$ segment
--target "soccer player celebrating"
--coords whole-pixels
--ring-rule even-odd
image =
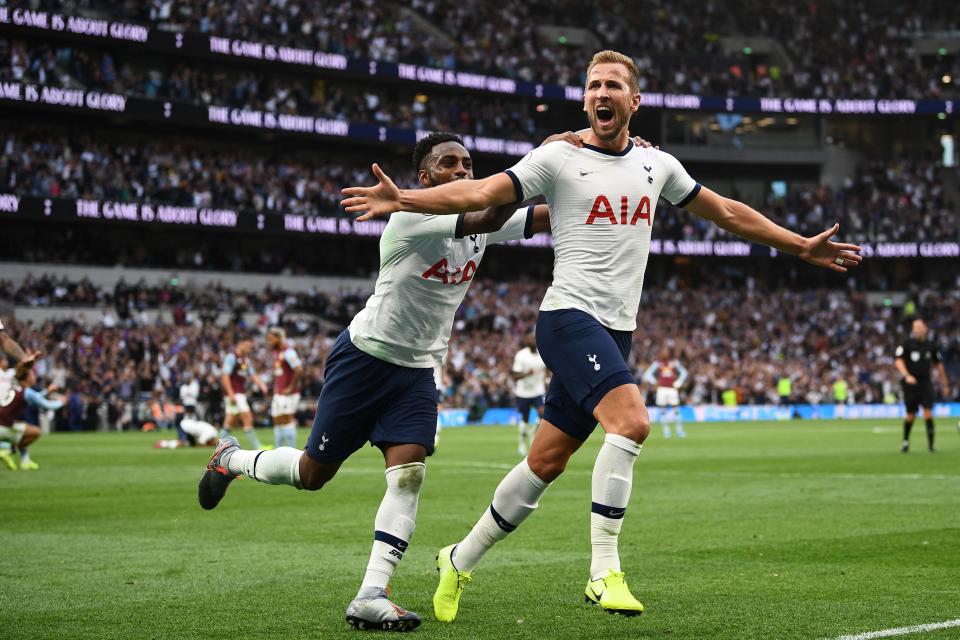
[[[679,390],[687,379],[687,371],[679,361],[670,357],[670,351],[666,348],[661,351],[659,359],[651,364],[643,376],[644,381],[656,386],[655,405],[661,409],[661,425],[664,438],[671,437],[671,422],[675,425],[677,436],[685,439],[685,432],[679,410],[680,399]]]
[[[276,447],[287,446],[292,447],[296,446],[296,425],[295,416],[300,400],[300,386],[303,372],[302,363],[296,352],[286,341],[286,331],[280,327],[273,327],[268,330],[266,341],[273,357],[274,369],[274,394],[271,406],[271,413]]]
[[[514,530],[535,510],[542,495],[599,422],[606,433],[593,471],[591,519],[592,562],[584,597],[609,612],[633,615],[644,609],[627,588],[618,553],[618,539],[632,488],[632,469],[649,431],[648,414],[627,362],[649,250],[656,203],[661,196],[733,233],[840,273],[859,264],[858,246],[831,242],[838,225],[808,239],[781,227],[746,205],[723,197],[694,181],[675,158],[654,148],[637,149],[627,134],[629,121],[640,105],[637,70],[631,58],[611,50],[597,53],[588,65],[583,104],[591,127],[583,136],[583,146],[553,143],[536,148],[511,169],[476,182],[449,184],[422,190],[399,190],[377,165],[372,166],[379,185],[345,188],[343,206],[363,220],[401,210],[437,214],[480,209],[545,195],[555,247],[554,280],[541,305],[536,332],[540,354],[552,374],[543,420],[528,454],[499,484],[490,506],[464,540],[439,551],[440,583],[433,600],[436,617],[451,622],[457,614],[459,599],[474,567],[493,545]],[[393,322],[409,322],[409,310],[403,309]]]
[[[234,350],[224,358],[221,370],[221,385],[224,397],[225,414],[223,435],[227,435],[230,429],[238,424],[242,425],[244,432],[250,443],[255,448],[260,448],[260,443],[254,429],[254,419],[245,392],[246,384],[248,376],[258,386],[265,398],[268,394],[267,389],[256,373],[248,358],[253,346],[252,340],[246,338],[239,341]]]
[[[550,229],[546,205],[515,210],[514,206],[452,216],[427,217],[399,211],[390,218],[380,240],[380,270],[373,295],[334,344],[326,362],[325,381],[305,451],[283,446],[272,451],[240,450],[236,439],[227,437],[220,442],[201,479],[198,498],[203,509],[213,509],[223,497],[231,480],[241,474],[267,484],[285,484],[312,491],[321,489],[351,455],[368,441],[382,450],[385,461],[386,492],[375,517],[373,547],[360,590],[345,612],[347,621],[359,629],[410,630],[420,625],[420,617],[391,603],[385,590],[413,535],[420,490],[423,483],[426,457],[434,451],[438,399],[433,368],[440,366],[446,352],[454,318],[489,244],[532,236],[537,231]],[[474,183],[471,157],[457,135],[435,132],[416,144],[413,161],[423,188],[453,182]]]
[[[936,365],[944,395],[949,395],[949,383],[939,350],[928,338],[928,328],[922,319],[916,318],[912,323],[912,329],[910,337],[895,349],[895,366],[902,377],[901,381],[906,412],[903,428],[903,439],[900,451],[906,454],[909,450],[909,439],[918,408],[922,408],[926,429],[929,453],[935,453],[934,443],[935,429],[932,412],[934,397],[931,374],[931,368]]]
[[[15,369],[15,382],[0,399],[0,439],[9,442],[20,454],[19,469],[24,470],[35,470],[40,467],[36,462],[31,460],[28,447],[40,437],[41,433],[39,427],[16,420],[28,403],[43,410],[55,410],[64,406],[61,400],[50,400],[45,396],[49,390],[38,392],[31,387],[37,383],[32,360],[19,362]],[[4,451],[3,462],[12,470],[18,468]]]
[[[520,415],[518,454],[525,457],[543,416],[546,369],[545,365],[537,350],[536,339],[533,334],[528,334],[524,339],[522,349],[516,353],[513,361],[512,374],[514,380],[517,409]],[[537,412],[536,422],[529,422],[530,411],[534,408]]]

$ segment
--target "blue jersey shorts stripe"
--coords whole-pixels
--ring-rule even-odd
[[[517,527],[517,525],[512,524],[505,520],[495,509],[491,503],[490,507],[490,511],[493,518],[499,527],[504,531],[508,533],[514,531]]]
[[[398,537],[386,532],[379,530],[375,530],[374,535],[374,540],[377,541],[383,542],[392,546],[402,552],[406,550],[408,546],[408,541],[403,540]]]
[[[594,513],[610,519],[621,519],[625,516],[626,507],[613,507],[601,504],[596,502],[592,502],[591,511]]]

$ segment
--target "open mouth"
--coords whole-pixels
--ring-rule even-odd
[[[614,112],[609,107],[603,106],[597,107],[596,114],[597,120],[599,124],[604,125],[610,124],[614,118]]]

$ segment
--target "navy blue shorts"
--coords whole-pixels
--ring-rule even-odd
[[[516,406],[522,420],[527,421],[532,409],[534,408],[539,409],[544,406],[544,396],[538,396],[526,398],[519,396],[516,396]]]
[[[352,343],[348,330],[344,330],[338,337],[328,357],[325,368],[325,383],[320,396],[311,432],[304,451],[317,462],[339,462],[345,460],[367,442],[376,445],[391,443],[400,444],[422,444],[432,456],[437,422],[437,393],[432,368],[410,368],[383,361],[360,350]]]
[[[544,418],[565,433],[584,442],[598,424],[592,412],[607,393],[618,386],[637,383],[627,363],[632,343],[632,331],[610,330],[584,311],[570,309],[539,312],[536,330],[537,346],[542,358],[553,375],[546,396]]]

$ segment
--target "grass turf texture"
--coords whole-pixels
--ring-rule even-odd
[[[644,616],[628,619],[606,614],[581,602],[589,565],[590,474],[600,439],[598,432],[571,461],[567,473],[548,490],[537,513],[483,560],[462,600],[459,619],[451,626],[434,621],[431,607],[436,549],[462,537],[487,505],[500,478],[515,462],[515,429],[486,427],[444,430],[438,454],[429,462],[415,537],[393,583],[395,600],[425,617],[418,636],[434,638],[746,639],[834,638],[838,635],[959,618],[960,612],[960,439],[953,425],[940,420],[938,454],[927,454],[921,424],[909,455],[898,453],[899,427],[891,421],[689,425],[687,440],[663,440],[656,425],[635,470],[634,490],[621,538],[621,556],[632,590],[648,607]],[[5,638],[357,638],[342,617],[359,584],[369,553],[373,519],[384,489],[379,452],[366,448],[345,464],[339,476],[318,494],[240,480],[214,512],[202,512],[196,501],[197,481],[210,450],[154,450],[155,434],[128,434],[51,434],[32,450],[41,470],[15,473],[0,468],[1,526],[7,551],[0,567],[0,624]],[[960,638],[958,628],[923,635],[927,638]]]

